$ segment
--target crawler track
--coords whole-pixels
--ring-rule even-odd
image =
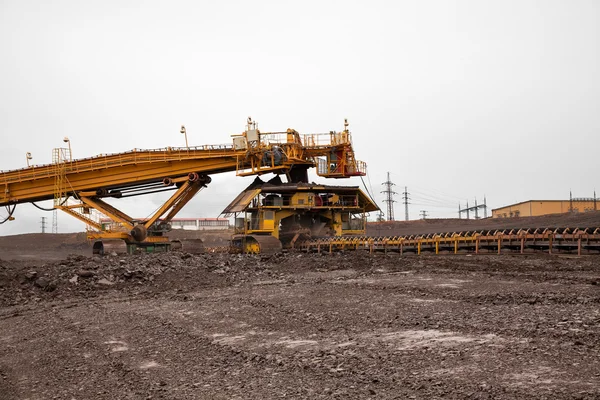
[[[425,252],[438,254],[459,253],[530,253],[534,252],[584,254],[600,254],[600,228],[522,228],[518,229],[480,230],[400,236],[376,236],[318,238],[302,242],[296,247],[308,252],[312,252],[366,249],[372,252],[376,251],[420,254]]]

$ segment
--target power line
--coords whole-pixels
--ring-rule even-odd
[[[436,205],[425,203],[409,203],[412,205],[421,206],[425,207],[432,208],[446,209],[455,211],[456,210],[456,206],[451,206],[453,207],[448,206],[444,206]]]
[[[448,200],[446,199],[433,197],[428,195],[423,195],[418,192],[412,191],[413,195],[415,195],[415,198],[420,198],[433,202],[444,204],[453,204],[456,202],[454,201]]]
[[[428,189],[417,185],[411,184],[412,191],[414,192],[418,191],[422,191],[425,195],[427,193],[440,197],[444,197],[456,200],[460,200],[464,201],[466,197],[462,197],[443,192],[437,189]],[[391,175],[394,176],[400,176],[397,174],[392,172]],[[415,191],[414,188],[418,189]]]
[[[416,196],[412,198],[417,202],[421,202],[434,205],[446,207],[451,208],[455,208],[455,204],[454,203],[446,202],[442,202],[419,197]]]
[[[412,191],[414,197],[412,197],[416,200],[420,200],[429,202],[433,204],[437,204],[450,206],[454,208],[456,203],[455,200],[451,200],[426,194],[424,194],[418,191]]]

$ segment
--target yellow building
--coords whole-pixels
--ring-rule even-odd
[[[583,199],[563,200],[531,200],[518,203],[492,210],[492,218],[498,218],[516,217],[537,216],[573,212],[587,212],[597,210],[596,199],[592,198],[587,198]]]

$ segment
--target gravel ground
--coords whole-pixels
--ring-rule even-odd
[[[426,256],[372,255],[354,252],[329,255],[289,253],[272,256],[162,254],[98,258],[73,255],[60,259],[0,260],[0,399],[331,399],[425,399],[448,398],[493,399],[499,398],[600,399],[600,266],[597,257],[501,256]]]

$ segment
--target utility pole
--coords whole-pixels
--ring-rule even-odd
[[[407,221],[409,220],[409,216],[408,207],[409,201],[408,203],[409,198],[408,196],[409,194],[407,190],[407,188],[405,185],[405,189],[403,193],[402,192],[403,198],[403,202],[405,209],[405,221]]]
[[[41,217],[41,224],[42,234],[46,233],[46,219],[48,218],[44,217]]]
[[[487,211],[486,196],[484,195],[483,205],[484,211],[484,218],[488,219],[487,218]]]
[[[395,185],[390,179],[390,174],[388,171],[387,176],[387,181],[381,185],[385,185],[386,189],[380,193],[386,193],[386,199],[383,200],[383,202],[387,203],[387,209],[388,221],[394,221],[394,207],[393,203],[396,202],[392,197],[397,193],[391,189]]]
[[[429,213],[425,210],[420,210],[420,215],[424,221],[427,218],[428,214]]]
[[[570,201],[569,212],[573,213],[573,201],[572,192],[570,189]]]
[[[57,215],[57,211],[56,207],[53,211],[52,226],[52,233],[58,233],[58,226]]]

